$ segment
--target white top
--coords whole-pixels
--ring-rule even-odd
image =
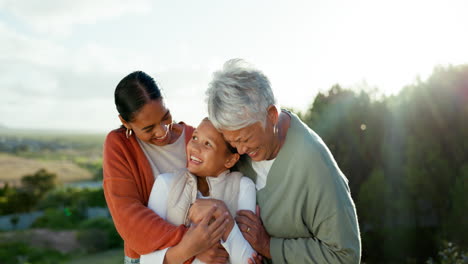
[[[257,175],[256,182],[256,187],[257,191],[258,191],[265,187],[267,181],[267,177],[270,170],[275,160],[276,159],[271,159],[273,160],[256,161],[252,161],[252,168],[253,168]]]
[[[165,145],[163,146],[159,146],[141,141],[137,137],[138,143],[139,143],[149,162],[153,171],[153,174],[155,177],[160,174],[172,172],[181,168],[185,168],[187,164],[186,152],[185,147],[185,127],[180,136],[174,143]]]
[[[169,195],[169,191],[175,175],[174,173],[165,173],[167,174],[162,174],[157,177],[150,195],[148,203],[148,207],[164,219],[166,219],[168,210],[167,205],[167,200]],[[236,223],[225,242],[221,241],[221,243],[230,256],[230,263],[234,264],[241,263],[248,263],[248,259],[251,257],[254,251],[250,245],[245,239]],[[238,210],[249,210],[255,213],[256,199],[256,192],[254,182],[246,177],[242,177],[240,183],[240,189],[238,201]],[[156,251],[152,253],[140,256],[140,264],[148,264],[163,263],[166,252],[169,248]],[[209,197],[203,197],[199,191],[198,193],[198,198],[211,198]],[[192,263],[204,263],[197,259],[196,259]]]

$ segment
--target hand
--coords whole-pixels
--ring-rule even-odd
[[[169,249],[166,253],[164,263],[178,263],[183,262],[192,257],[218,244],[226,229],[229,219],[226,219],[223,215],[219,217],[213,222],[210,225],[210,220],[212,219],[212,215],[217,208],[212,207],[198,224],[193,224],[185,234],[179,244]]]
[[[209,210],[213,207],[217,208],[216,209],[213,214],[213,217],[217,219],[219,217],[227,212],[229,215],[229,211],[223,201],[218,200],[214,199],[197,199],[192,205],[189,210],[188,217],[191,222],[196,223],[200,222]]]
[[[248,241],[255,251],[266,257],[271,259],[270,248],[270,237],[264,227],[260,218],[260,209],[258,205],[257,205],[256,209],[257,215],[248,210],[241,210],[237,212],[236,221],[245,239]]]
[[[252,255],[252,259],[251,257],[248,261],[249,264],[262,264],[262,256],[256,252],[255,251]]]
[[[203,262],[209,264],[226,264],[229,259],[229,255],[222,245],[219,243],[217,244],[205,251],[197,255],[196,258],[197,258]]]

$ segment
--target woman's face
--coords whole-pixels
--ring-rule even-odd
[[[259,161],[268,160],[274,158],[272,156],[274,151],[273,136],[273,129],[269,127],[269,123],[268,121],[264,129],[260,122],[258,122],[243,128],[236,130],[231,131],[227,130],[222,130],[222,133],[225,139],[231,146],[235,147],[240,155],[246,154],[254,161]]]
[[[137,137],[141,140],[145,142],[159,146],[163,146],[169,144],[171,141],[172,134],[170,130],[170,125],[172,122],[172,117],[169,110],[166,107],[162,98],[156,100],[152,100],[144,105],[134,116],[132,121],[124,124],[127,128],[131,128]]]
[[[210,121],[203,120],[194,132],[190,141],[188,142],[187,147],[188,170],[193,174],[202,177],[210,176],[214,177],[219,175],[222,172],[232,167],[237,161],[240,156],[236,153],[229,152],[227,145],[222,136],[222,134],[217,131]]]

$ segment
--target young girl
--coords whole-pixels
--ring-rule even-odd
[[[239,154],[224,140],[221,134],[217,131],[209,120],[205,118],[193,133],[191,140],[187,143],[187,168],[173,173],[162,174],[157,177],[149,198],[148,207],[155,211],[158,215],[175,225],[184,224],[190,224],[187,216],[190,205],[198,198],[211,198],[224,201],[231,214],[235,215],[237,210],[249,210],[254,212],[256,202],[255,198],[256,192],[254,182],[238,172],[230,172],[229,169],[235,165],[239,158]],[[231,221],[223,234],[221,244],[229,254],[230,263],[247,263],[254,252],[251,246],[244,238],[235,221]],[[187,247],[190,247],[190,243],[185,243],[183,239],[179,244],[173,247],[141,256],[141,263],[180,263],[191,257],[185,254]],[[193,263],[201,263],[197,258]],[[208,221],[211,219],[205,219],[201,221]],[[192,223],[193,226],[200,223]]]

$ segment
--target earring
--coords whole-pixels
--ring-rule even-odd
[[[276,123],[273,128],[274,134],[275,135],[279,134],[278,133],[278,127]]]
[[[132,129],[128,129],[127,127],[126,132],[126,138],[128,139],[132,134]]]

